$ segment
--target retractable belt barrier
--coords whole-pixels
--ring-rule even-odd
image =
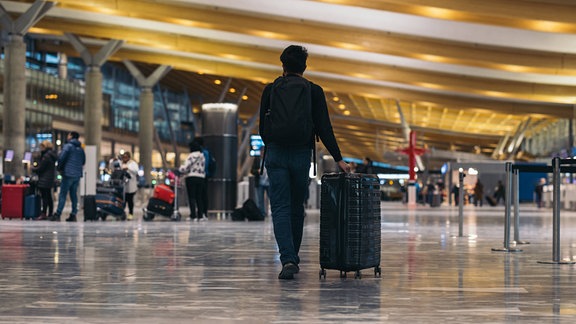
[[[514,238],[516,244],[528,244],[528,242],[521,241],[519,237],[519,172],[553,173],[553,254],[552,261],[538,261],[538,263],[549,264],[574,264],[576,261],[567,260],[560,260],[560,205],[561,207],[560,191],[561,173],[576,173],[576,163],[576,159],[568,159],[552,158],[552,166],[518,165],[514,165],[510,162],[506,162],[506,192],[513,193],[513,199],[505,199],[505,215],[504,244],[504,248],[493,248],[492,251],[507,252],[521,252],[522,250],[510,247],[510,242],[511,210],[512,200],[514,201],[514,213],[515,220],[514,231],[515,229]],[[567,165],[572,166],[562,166],[562,164]]]
[[[512,248],[510,246],[510,238],[511,216],[511,209],[512,199],[510,199],[510,193],[514,192],[512,187],[514,180],[513,182],[512,162],[506,162],[505,167],[506,174],[505,185],[505,192],[508,193],[508,199],[505,198],[505,215],[504,238],[504,244],[503,248],[493,248],[492,251],[499,252],[522,252],[522,249]],[[519,227],[515,226],[515,230]],[[517,216],[516,219],[520,219]],[[515,189],[518,190],[517,186]]]
[[[561,197],[560,193],[561,173],[576,173],[576,167],[570,166],[561,167],[562,164],[571,165],[576,165],[576,160],[572,159],[561,159],[557,157],[552,159],[553,187],[553,256],[552,261],[538,261],[538,263],[549,264],[574,264],[576,262],[571,260],[560,260],[560,215]]]

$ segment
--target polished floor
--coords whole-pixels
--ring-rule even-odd
[[[354,279],[353,273],[342,279],[338,271],[328,270],[326,279],[319,279],[319,215],[317,210],[308,210],[301,259],[301,272],[291,282],[276,279],[280,268],[270,221],[238,223],[212,217],[208,222],[172,222],[165,218],[143,223],[140,212],[134,221],[79,222],[75,223],[10,220],[0,220],[0,323],[379,323],[576,323],[576,266],[537,263],[552,260],[552,214],[550,209],[537,209],[528,205],[520,207],[520,236],[531,244],[521,245],[522,252],[493,252],[492,248],[504,247],[503,207],[464,207],[463,232],[459,231],[457,207],[432,208],[420,206],[410,209],[399,203],[382,203],[382,277],[374,277],[372,269],[363,270],[361,279]],[[562,212],[561,251],[562,258],[572,259],[576,252],[576,212]]]

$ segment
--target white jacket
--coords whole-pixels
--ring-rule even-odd
[[[189,177],[196,177],[205,178],[205,159],[204,154],[200,151],[194,151],[189,154],[183,165],[179,169],[180,173],[184,176]]]
[[[137,191],[138,189],[138,175],[139,167],[137,163],[133,160],[129,160],[128,162],[124,163],[122,163],[121,167],[129,173],[130,177],[127,182],[126,184],[125,191],[127,193],[133,193]]]

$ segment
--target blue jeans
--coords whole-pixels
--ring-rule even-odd
[[[80,179],[79,177],[69,177],[63,176],[61,182],[59,196],[58,201],[58,205],[56,213],[57,215],[61,215],[65,205],[66,201],[66,197],[70,192],[70,197],[72,208],[71,215],[77,215],[78,211],[77,206],[78,200],[77,195],[78,187]]]
[[[280,147],[272,144],[267,148],[265,164],[270,180],[269,196],[275,236],[280,255],[280,259],[283,265],[290,261],[298,265],[300,261],[298,254],[302,240],[304,223],[304,201],[308,183],[311,156],[311,149],[299,147]]]

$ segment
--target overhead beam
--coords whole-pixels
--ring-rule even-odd
[[[572,118],[572,105],[565,104],[537,103],[524,102],[520,103],[504,99],[488,99],[480,97],[468,97],[464,95],[444,94],[382,86],[320,76],[316,77],[311,71],[307,77],[324,86],[326,91],[361,94],[369,97],[382,98],[395,97],[407,101],[442,107],[449,107],[461,109],[480,109],[515,115],[535,114],[541,116],[568,118]],[[155,64],[164,64],[168,62],[176,69],[194,72],[209,70],[211,74],[241,78],[262,82],[271,81],[280,73],[280,68],[267,70],[224,62],[218,62],[187,57],[131,50],[122,48],[110,59],[115,60],[126,60],[145,62]],[[44,48],[56,51],[61,51],[73,56],[75,52],[70,52],[64,45],[43,44]]]

